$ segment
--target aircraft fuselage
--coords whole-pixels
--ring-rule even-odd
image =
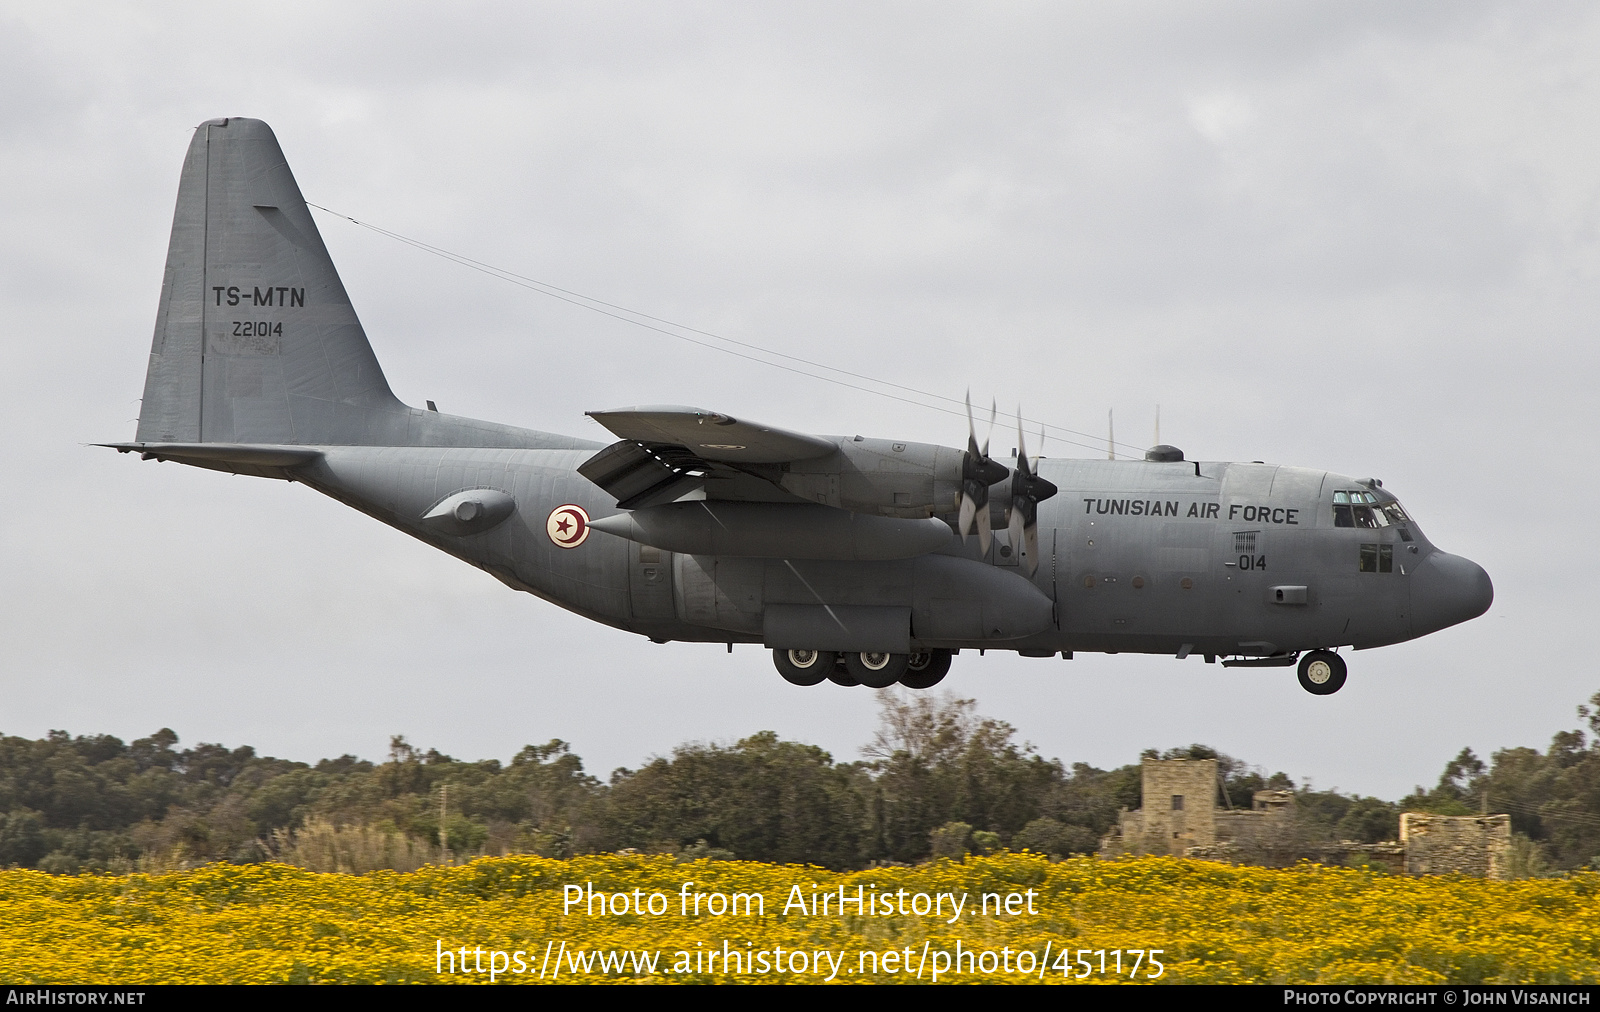
[[[564,506],[578,506],[591,522],[621,513],[616,501],[575,471],[602,444],[572,440],[566,449],[317,446],[319,459],[292,472],[295,478],[546,600],[607,625],[663,640],[763,643],[768,609],[819,607],[909,610],[909,649],[1010,649],[1033,653],[1085,651],[1258,656],[1349,645],[1361,648],[1403,641],[1469,618],[1487,608],[1488,582],[1475,565],[1437,550],[1410,516],[1398,523],[1383,511],[1395,498],[1379,485],[1318,470],[1258,463],[1044,459],[1039,468],[1062,492],[1039,506],[1040,560],[1030,578],[1002,530],[987,553],[952,532],[943,548],[914,558],[867,561],[707,556],[673,552],[591,530],[573,547],[562,547],[548,529],[551,513]],[[421,519],[440,501],[465,489],[501,489],[517,503],[513,516],[482,533],[444,533]],[[1048,624],[1021,637],[983,622],[983,602],[1009,591],[1019,606],[1048,602]],[[1335,494],[1346,511],[1382,517],[1382,526],[1336,526]],[[1346,504],[1354,496],[1372,496],[1374,504]]]

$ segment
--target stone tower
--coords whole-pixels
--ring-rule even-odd
[[[1218,764],[1216,760],[1166,760],[1144,759],[1141,764],[1143,801],[1140,811],[1121,813],[1118,826],[1102,845],[1102,855],[1109,856],[1118,853],[1169,855],[1183,856],[1190,847],[1209,847],[1215,843],[1217,828]]]

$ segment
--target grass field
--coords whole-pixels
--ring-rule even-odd
[[[1032,854],[1004,854],[917,866],[852,872],[730,861],[677,863],[667,856],[603,855],[564,861],[517,855],[407,873],[319,874],[281,865],[216,865],[163,875],[55,876],[28,870],[0,871],[0,980],[15,983],[450,982],[469,983],[608,982],[1056,982],[1459,983],[1600,981],[1600,873],[1504,883],[1451,877],[1402,877],[1369,870],[1312,866],[1276,871],[1166,858],[1048,861]]]

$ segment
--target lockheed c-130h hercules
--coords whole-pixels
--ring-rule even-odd
[[[656,640],[764,644],[789,682],[928,687],[941,680],[958,650],[1010,650],[1026,656],[1135,652],[1298,669],[1301,685],[1317,695],[1338,691],[1347,674],[1338,647],[1366,648],[1408,640],[1481,615],[1493,601],[1490,579],[1477,564],[1437,549],[1381,482],[1292,466],[1189,461],[1175,448],[1157,445],[1140,460],[1030,459],[1019,430],[1015,456],[995,460],[969,430],[965,449],[883,439],[808,435],[688,407],[639,407],[588,413],[618,438],[607,444],[412,408],[393,396],[271,129],[259,120],[230,117],[201,124],[185,158],[136,440],[107,445],[151,459],[300,482],[488,572],[503,582],[594,620]]]

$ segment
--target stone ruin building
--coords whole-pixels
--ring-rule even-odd
[[[1294,794],[1289,791],[1257,791],[1250,810],[1228,808],[1221,787],[1217,760],[1142,760],[1142,807],[1137,811],[1121,811],[1118,823],[1101,842],[1100,857],[1131,855],[1172,855],[1250,864],[1289,865],[1305,858],[1328,864],[1370,863],[1408,874],[1458,873],[1490,878],[1505,878],[1510,845],[1509,815],[1453,816],[1405,813],[1400,816],[1400,840],[1373,844],[1317,841],[1307,838],[1294,817]]]
[[[1438,874],[1457,873],[1493,879],[1505,879],[1511,843],[1510,817],[1506,814],[1456,817],[1407,812],[1400,815],[1400,842],[1405,850],[1405,871],[1410,874]]]

